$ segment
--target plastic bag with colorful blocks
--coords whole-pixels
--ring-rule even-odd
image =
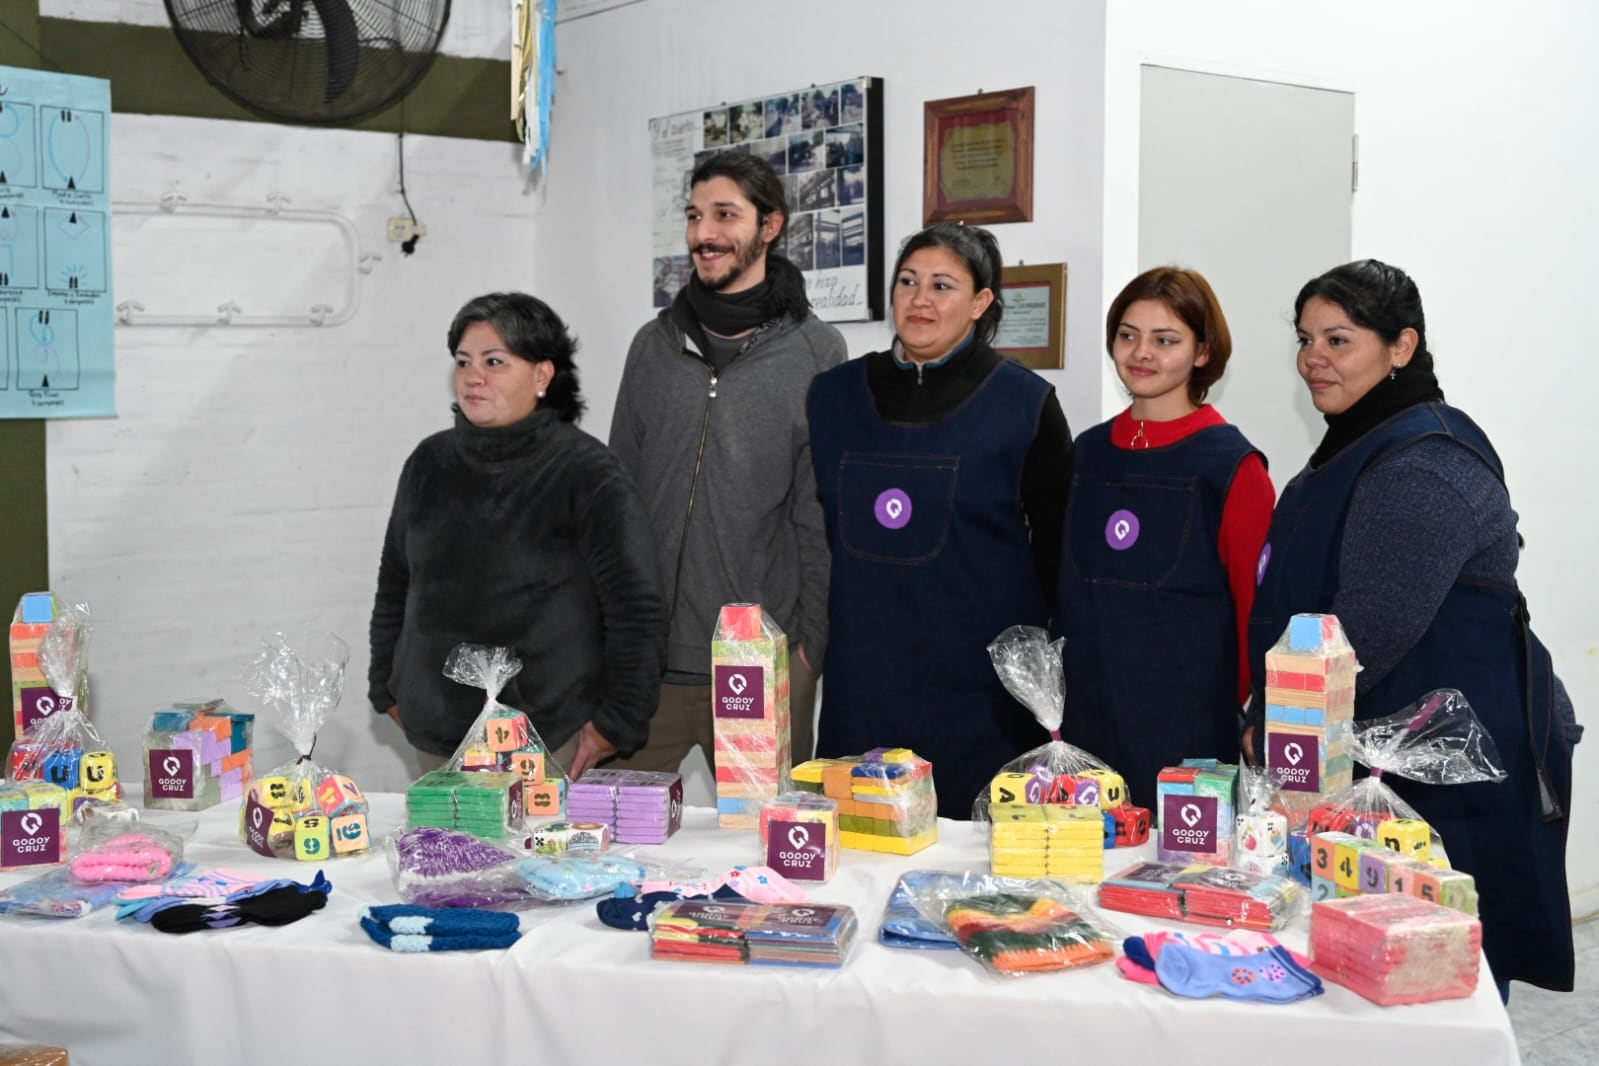
[[[366,798],[350,777],[329,770],[311,759],[318,731],[340,702],[349,649],[345,642],[331,633],[276,634],[264,640],[262,648],[244,674],[246,691],[259,705],[267,721],[290,741],[298,757],[257,778],[246,791],[240,817],[240,838],[255,852],[266,856],[320,862],[330,858],[366,853],[370,848]]]
[[[906,748],[878,748],[858,758],[811,760],[794,768],[792,775],[795,790],[823,795],[837,803],[840,846],[848,849],[877,851],[903,855],[915,854],[938,841],[937,803],[932,764]]]
[[[1264,768],[1240,766],[1237,784],[1236,815],[1230,864],[1233,868],[1271,875],[1288,875],[1290,871],[1289,837],[1290,813],[1272,774]]]
[[[1007,878],[968,873],[963,876],[926,881],[909,888],[912,903],[923,916],[948,931],[963,950],[992,972],[1005,975],[1020,975],[1079,967],[1112,960],[1121,935],[1065,886],[1053,880]]]
[[[556,819],[562,815],[568,784],[564,769],[554,760],[552,752],[525,713],[502,704],[498,698],[503,689],[523,668],[512,649],[462,643],[452,650],[444,667],[444,675],[459,683],[484,690],[484,706],[444,769],[517,774],[522,781],[521,808],[527,817]],[[522,818],[506,822],[512,831],[522,826]]]
[[[72,699],[63,700],[47,678],[40,660],[40,645],[55,621],[57,606],[55,596],[48,592],[25,593],[19,600],[9,629],[13,704],[13,736],[21,736],[37,721],[70,704]],[[76,693],[77,709],[87,716],[89,711],[86,680]]]
[[[1061,657],[1062,640],[1050,641],[1047,633],[1038,627],[1014,626],[1001,633],[987,648],[997,673],[1008,691],[1031,711],[1053,740],[1004,764],[985,792],[974,798],[971,822],[982,831],[991,822],[998,824],[997,808],[1039,804],[1062,805],[1096,809],[1102,814],[1100,841],[1104,848],[1136,845],[1148,839],[1149,811],[1128,805],[1126,785],[1121,777],[1096,757],[1059,739],[1064,705],[1064,684]]]
[[[789,788],[792,759],[790,715],[789,651],[785,634],[759,604],[728,604],[721,607],[712,641],[714,766],[720,827],[757,829],[761,806]]]
[[[12,745],[7,764],[7,779],[15,781],[43,781],[66,790],[69,799],[62,812],[64,823],[81,806],[92,801],[115,801],[122,797],[115,757],[83,710],[85,703],[79,698],[86,687],[89,639],[92,633],[88,605],[59,605],[49,628],[38,641],[37,663],[51,689],[57,694],[57,710],[36,720]]]
[[[1354,758],[1372,769],[1369,776],[1325,798],[1308,814],[1308,834],[1336,831],[1371,840],[1421,861],[1448,865],[1440,836],[1382,780],[1387,773],[1434,786],[1502,781],[1506,775],[1492,739],[1460,692],[1448,688],[1431,692],[1395,715],[1356,724],[1349,739]]]

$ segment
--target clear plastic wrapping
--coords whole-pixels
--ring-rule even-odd
[[[1265,655],[1264,717],[1265,735],[1260,739],[1263,764],[1273,773],[1296,825],[1323,794],[1345,788],[1351,783],[1353,765],[1347,737],[1354,714],[1356,675],[1361,668],[1336,615],[1302,614],[1293,616],[1279,640]]]
[[[461,684],[484,690],[484,706],[444,769],[460,771],[516,774],[522,781],[519,806],[522,813],[505,821],[508,836],[522,830],[525,817],[556,819],[562,814],[568,783],[565,772],[527,714],[500,702],[499,695],[507,684],[521,672],[522,665],[511,648],[460,643],[451,652],[443,669],[445,676]]]
[[[1148,810],[1129,805],[1124,779],[1095,756],[1059,739],[1064,705],[1064,684],[1061,657],[1062,640],[1051,641],[1044,629],[1016,625],[1002,632],[987,648],[1004,687],[1031,712],[1054,739],[1004,764],[985,791],[975,798],[972,809],[972,823],[980,829],[1018,819],[997,817],[996,808],[1011,809],[1021,821],[1042,821],[1041,812],[1015,812],[1013,808],[1040,805],[1094,808],[1102,817],[1096,838],[1103,848],[1133,846],[1147,841],[1151,822]],[[1042,854],[1022,856],[1025,861],[1009,863],[994,855],[996,874],[1025,877],[1052,874]],[[1081,865],[1098,863],[1102,875],[1102,859],[1093,859],[1084,852]],[[1088,819],[1076,816],[1085,825],[1072,828],[1085,829]]]
[[[587,771],[579,781],[573,783],[567,797],[567,817],[574,823],[598,824],[608,827],[618,844],[662,844],[680,829],[683,807],[683,781],[677,772],[624,770],[599,768]]]
[[[196,827],[192,821],[183,825],[156,826],[148,823],[127,825],[99,818],[87,822],[75,832],[68,861],[68,871],[79,881],[89,883],[101,882],[138,883],[165,880],[183,865],[185,840],[192,835]]]
[[[1160,861],[1183,861],[1225,866],[1231,863],[1236,817],[1238,766],[1213,759],[1185,759],[1179,766],[1162,769],[1157,778],[1157,811],[1160,823],[1156,854]]]
[[[1481,924],[1474,917],[1406,895],[1366,895],[1316,903],[1311,912],[1310,947],[1314,972],[1382,1006],[1469,997],[1477,986],[1482,935]]]
[[[1237,786],[1236,816],[1230,866],[1263,874],[1290,874],[1289,838],[1290,811],[1269,770],[1240,765]]]
[[[691,961],[830,968],[841,968],[860,925],[852,908],[842,905],[735,902],[706,899],[688,899],[664,903],[648,917],[652,958]]]
[[[27,780],[0,784],[0,870],[13,870],[34,866],[58,864],[66,860],[70,796],[64,788],[43,781]]]
[[[1384,782],[1384,775],[1392,774],[1434,786],[1504,780],[1506,775],[1494,743],[1461,693],[1450,688],[1433,691],[1395,715],[1356,724],[1349,741],[1354,758],[1371,769],[1371,775],[1322,799],[1308,815],[1308,834],[1337,831],[1372,840],[1420,861],[1447,864],[1443,843],[1434,829]]]
[[[837,804],[840,846],[854,850],[867,850],[903,855],[915,854],[938,841],[937,802],[931,763],[905,748],[878,748],[856,758],[811,760],[794,768],[792,776],[795,791],[823,795]]]
[[[241,811],[240,838],[255,851],[266,856],[320,862],[329,858],[360,854],[369,851],[368,806],[363,793],[351,778],[320,765],[312,757],[318,732],[340,702],[349,647],[338,637],[329,633],[276,634],[268,638],[245,674],[245,689],[260,705],[268,721],[291,742],[298,757],[255,780],[248,789]]]
[[[762,804],[789,789],[792,763],[790,706],[790,668],[787,636],[761,605],[737,603],[721,607],[712,640],[714,766],[720,827],[756,829]]]
[[[929,890],[934,883],[965,878],[965,874],[942,871],[916,870],[902,874],[890,895],[879,931],[879,942],[888,947],[942,950],[959,948],[958,944],[943,924],[924,917],[914,904],[913,897]]]
[[[969,873],[948,879],[928,880],[907,890],[912,902],[923,916],[947,931],[963,950],[992,972],[1008,976],[1081,967],[1111,960],[1121,934],[1090,909],[1065,885],[1055,880],[1017,879]]]
[[[1302,885],[1287,876],[1180,861],[1138,863],[1107,878],[1097,894],[1100,905],[1108,909],[1200,924],[1269,932],[1279,931],[1299,916],[1309,901]]]
[[[146,808],[195,811],[240,799],[253,778],[253,714],[233,711],[220,699],[201,702],[178,704],[153,714],[142,740],[146,783],[144,800]]]
[[[394,888],[405,902],[430,907],[478,907],[500,909],[521,909],[541,904],[573,902],[613,895],[619,886],[632,885],[669,873],[661,867],[621,852],[532,855],[455,830],[426,826],[394,833],[384,839],[384,850]]]
[[[810,792],[796,791],[782,794],[764,804],[760,812],[759,843],[756,859],[791,880],[805,882],[827,882],[836,872],[840,844],[837,800]]]
[[[87,604],[69,604],[58,607],[54,620],[39,642],[37,656],[40,670],[57,696],[55,711],[37,720],[12,744],[7,764],[7,779],[15,781],[44,781],[64,789],[70,798],[63,808],[63,821],[69,820],[73,812],[85,803],[118,800],[122,795],[115,757],[83,710],[86,704],[80,697],[87,687],[88,651],[92,628]]]

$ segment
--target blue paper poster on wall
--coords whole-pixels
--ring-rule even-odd
[[[110,84],[107,80],[0,66],[0,369],[0,418],[51,418],[114,415],[114,307],[111,289],[109,164]]]

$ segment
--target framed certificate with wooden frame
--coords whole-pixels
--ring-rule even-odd
[[[1004,270],[1002,288],[1004,310],[1000,325],[992,345],[995,350],[1035,370],[1064,368],[1066,309],[1067,264],[1062,263],[1008,266]]]
[[[1033,220],[1033,137],[1034,87],[1030,87],[926,102],[924,106],[924,226],[941,221],[959,221],[979,225]]]

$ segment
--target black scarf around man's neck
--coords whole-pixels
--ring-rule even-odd
[[[715,291],[701,284],[696,273],[691,273],[687,284],[678,293],[672,308],[672,319],[704,348],[702,330],[708,330],[722,336],[737,336],[775,319],[787,316],[799,319],[804,317],[810,307],[802,272],[783,256],[768,254],[766,262],[766,277],[761,283],[749,289],[729,294]]]
[[[1391,379],[1385,376],[1363,396],[1342,413],[1325,415],[1327,430],[1311,458],[1310,465],[1317,469],[1370,430],[1400,411],[1419,404],[1444,401],[1444,396],[1434,372],[1431,353],[1422,353],[1415,357]]]

